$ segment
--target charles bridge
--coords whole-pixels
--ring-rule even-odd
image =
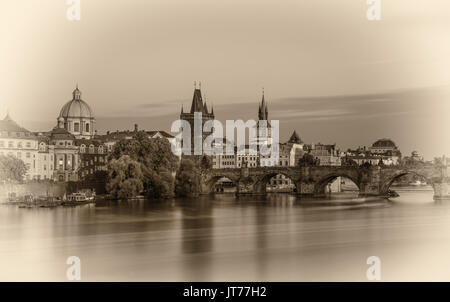
[[[450,167],[439,165],[426,165],[418,167],[398,166],[323,166],[289,167],[266,167],[244,168],[211,169],[202,175],[202,184],[201,193],[205,194],[213,192],[215,183],[220,179],[225,177],[232,181],[236,186],[236,194],[266,194],[266,185],[272,177],[280,174],[290,178],[295,185],[295,191],[298,195],[313,196],[319,196],[324,195],[327,184],[339,177],[345,177],[353,181],[359,189],[360,196],[387,196],[390,185],[397,179],[407,174],[414,174],[424,178],[427,182],[433,186],[435,200],[450,199]]]

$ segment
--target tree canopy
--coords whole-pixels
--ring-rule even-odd
[[[128,155],[124,155],[117,159],[112,159],[108,164],[108,182],[106,188],[109,193],[115,198],[124,199],[134,197],[138,195],[143,189],[143,180],[144,178],[141,169],[141,164],[134,160]]]
[[[168,198],[173,196],[174,192],[174,174],[178,165],[178,157],[173,154],[171,148],[170,143],[164,138],[149,138],[145,132],[137,132],[132,139],[125,139],[116,143],[110,155],[109,159],[119,159],[122,155],[127,155],[133,160],[139,163],[143,176],[143,187],[148,198]]]
[[[341,165],[344,166],[358,166],[358,163],[354,160],[351,158],[347,156],[346,156],[341,159]]]
[[[305,153],[302,158],[299,159],[298,164],[298,165],[303,167],[308,166],[316,166],[320,163],[318,159],[314,158],[314,156],[308,153]]]
[[[175,189],[175,194],[178,196],[190,196],[195,194],[200,191],[200,176],[201,172],[196,163],[192,159],[184,158],[181,161],[179,169],[176,174]]]
[[[11,155],[0,155],[0,181],[22,181],[28,169],[23,161]]]

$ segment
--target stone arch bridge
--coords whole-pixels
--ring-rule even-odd
[[[433,186],[435,199],[450,199],[450,167],[433,165],[429,165],[421,167],[387,166],[373,166],[369,167],[353,166],[322,166],[300,167],[268,167],[246,168],[211,169],[202,175],[202,184],[201,193],[207,194],[213,192],[214,185],[221,178],[226,177],[236,184],[237,194],[266,194],[266,185],[272,177],[279,174],[284,175],[292,180],[296,187],[296,193],[300,195],[319,196],[324,194],[326,185],[334,180],[338,177],[345,177],[353,181],[358,187],[361,196],[387,196],[390,185],[397,179],[402,176],[408,174],[414,174],[425,178],[429,184]]]

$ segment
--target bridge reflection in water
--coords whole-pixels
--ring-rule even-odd
[[[368,167],[356,166],[322,166],[300,167],[269,167],[247,168],[213,169],[209,170],[203,175],[201,193],[207,194],[213,192],[215,184],[219,179],[226,178],[236,185],[236,194],[241,195],[248,194],[259,195],[263,195],[267,193],[266,187],[272,177],[279,175],[283,175],[292,180],[295,187],[295,191],[298,195],[309,196],[323,196],[327,185],[339,177],[344,177],[351,180],[358,188],[360,196],[388,196],[390,186],[398,179],[403,176],[410,174],[418,175],[426,180],[428,184],[432,185],[434,190],[434,198],[438,200],[445,199],[450,199],[450,167],[434,165],[425,165],[420,167],[388,166],[372,166]]]

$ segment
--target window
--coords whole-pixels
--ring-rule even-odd
[[[21,156],[21,152],[17,152],[17,158],[19,158],[20,160]]]
[[[0,147],[4,147],[4,141],[0,141]]]
[[[27,142],[26,145],[27,148],[30,148],[31,147],[31,143],[29,142]]]
[[[26,158],[30,158],[31,157],[29,152],[26,153]]]
[[[8,142],[8,147],[11,148],[13,148],[13,142],[11,141]]]
[[[74,130],[75,132],[79,132],[80,131],[80,127],[79,123],[74,123]]]
[[[86,123],[85,127],[85,131],[88,132],[90,131],[89,123]]]
[[[20,142],[18,142],[18,148],[22,148],[22,143]]]

